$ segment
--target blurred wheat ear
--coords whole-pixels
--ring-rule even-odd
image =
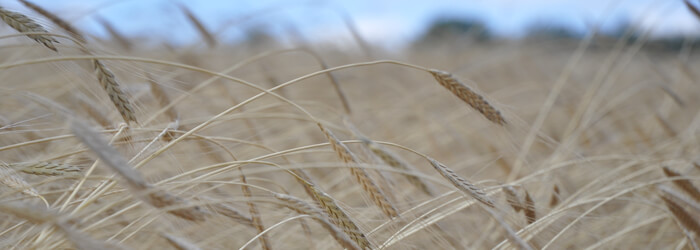
[[[71,122],[71,130],[75,136],[87,146],[109,167],[123,177],[126,185],[132,192],[137,197],[156,208],[168,208],[167,212],[184,219],[194,221],[204,221],[207,214],[197,206],[192,205],[187,201],[169,193],[164,190],[158,189],[149,184],[136,170],[131,167],[126,159],[120,155],[118,151],[112,147],[96,132],[80,121],[75,120]]]
[[[74,38],[85,45],[86,40],[82,33],[68,22],[40,6],[26,0],[19,0],[22,4],[38,13],[47,18],[52,22],[66,31]]]
[[[0,6],[0,18],[7,24],[14,29],[20,32],[25,33],[47,33],[47,35],[36,34],[26,35],[30,38],[50,49],[57,52],[57,49],[53,43],[60,43],[52,37],[48,35],[48,31],[32,19],[20,13],[7,10]]]

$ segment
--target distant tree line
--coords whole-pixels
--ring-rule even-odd
[[[493,34],[485,23],[477,19],[469,18],[444,18],[433,21],[428,27],[425,32],[414,41],[414,45],[419,46],[450,40],[463,39],[481,43],[486,43],[504,39]],[[578,40],[583,38],[585,33],[564,25],[542,22],[531,25],[527,28],[525,36],[519,39],[526,40]],[[700,45],[700,37],[696,36],[691,37],[678,35],[676,36],[660,37],[656,37],[649,39],[645,42],[645,47],[656,49],[677,51],[686,46],[693,46]],[[617,41],[624,38],[626,43],[632,44],[642,36],[642,32],[628,22],[622,21],[615,28],[608,30],[599,32],[596,36],[602,41]]]

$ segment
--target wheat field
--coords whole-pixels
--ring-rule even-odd
[[[579,39],[504,40],[483,43],[472,39],[441,39],[396,53],[373,47],[355,35],[355,47],[342,49],[326,45],[298,43],[292,46],[269,40],[235,44],[224,44],[183,5],[182,12],[201,36],[201,42],[185,46],[154,45],[122,36],[105,24],[112,37],[106,40],[85,34],[55,13],[23,0],[31,12],[0,8],[0,39],[0,219],[0,247],[7,249],[620,249],[698,249],[700,225],[700,137],[700,57],[688,45],[679,50],[657,49],[643,36],[633,40],[605,38],[593,32]]]

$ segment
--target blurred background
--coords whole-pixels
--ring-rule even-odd
[[[597,30],[601,36],[619,37],[628,29],[640,34],[647,32],[651,39],[669,48],[681,47],[683,41],[690,42],[700,35],[700,23],[681,0],[666,1],[654,0],[570,0],[566,1],[548,0],[536,0],[518,1],[514,0],[468,1],[444,0],[418,1],[391,0],[381,1],[358,0],[314,1],[262,0],[246,1],[206,0],[182,1],[160,0],[107,0],[103,1],[65,0],[32,0],[32,2],[60,15],[85,32],[106,40],[110,40],[110,33],[105,28],[105,24],[111,25],[116,32],[131,40],[159,44],[165,41],[171,46],[185,46],[202,41],[196,29],[187,19],[183,6],[202,22],[204,26],[214,34],[218,42],[234,44],[249,41],[271,40],[284,45],[300,43],[309,43],[340,47],[356,46],[353,35],[359,36],[371,46],[398,51],[436,37],[468,35],[480,41],[526,39],[533,37],[575,39],[585,35],[586,31]],[[0,3],[7,8],[32,13],[17,1],[7,0]]]

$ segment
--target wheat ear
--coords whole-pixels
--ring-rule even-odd
[[[486,194],[482,189],[471,183],[457,174],[449,168],[441,163],[429,157],[427,158],[430,163],[441,175],[447,179],[456,187],[464,193],[474,198],[483,204],[489,207],[495,207],[494,203]]]
[[[0,163],[0,183],[5,185],[24,194],[41,199],[45,203],[48,208],[49,204],[44,197],[40,195],[36,189],[35,189],[5,163]]]
[[[133,107],[129,98],[123,91],[117,81],[114,75],[101,61],[94,59],[92,61],[94,66],[95,72],[99,82],[107,93],[110,99],[115,106],[126,123],[134,122],[138,124]]]
[[[501,113],[484,99],[483,96],[477,93],[462,83],[451,74],[447,72],[436,70],[431,70],[429,71],[440,84],[480,113],[489,120],[494,123],[505,126],[506,122]]]
[[[28,174],[36,175],[53,176],[81,176],[81,171],[80,167],[68,164],[57,163],[53,162],[39,161],[40,162],[20,163],[13,163],[8,165],[11,167],[17,169],[21,172]]]
[[[179,197],[170,194],[163,190],[157,189],[145,181],[141,175],[131,167],[126,159],[120,155],[118,151],[112,147],[98,134],[86,125],[81,122],[75,120],[71,122],[71,129],[74,135],[78,138],[95,153],[105,163],[113,170],[123,177],[127,185],[135,195],[147,203],[157,208],[176,207],[167,211],[170,213],[184,219],[195,221],[201,221],[205,220],[205,214],[199,207],[190,205],[187,201]]]
[[[391,218],[399,216],[396,209],[389,201],[384,193],[382,192],[364,169],[356,166],[359,162],[349,149],[341,142],[337,138],[332,132],[326,130],[322,124],[316,123],[324,134],[325,134],[333,149],[338,155],[341,160],[350,165],[351,172],[363,189],[368,193],[375,204],[381,209],[383,213]]]
[[[334,199],[311,183],[307,181],[298,178],[308,192],[310,192],[313,198],[329,217],[332,223],[339,227],[362,249],[371,249],[371,243],[369,242],[364,234],[355,223],[347,214],[343,209],[338,206]]]
[[[352,241],[346,233],[342,231],[329,221],[326,218],[326,214],[322,211],[314,206],[296,197],[278,193],[273,196],[283,202],[284,206],[298,213],[310,215],[315,220],[320,223],[322,227],[324,227],[339,244],[346,249],[361,249],[354,241]]]
[[[31,2],[24,0],[19,0],[22,4],[40,14],[48,19],[52,22],[66,31],[74,38],[82,43],[87,43],[85,38],[80,31],[79,31],[69,23],[63,19],[59,17],[45,9]]]
[[[53,38],[54,37],[49,36],[47,30],[32,19],[18,12],[10,11],[0,7],[0,18],[7,24],[14,29],[22,33],[47,33],[47,35],[37,34],[28,35],[26,36],[34,40],[48,48],[54,51],[58,51],[54,44],[59,42]]]

